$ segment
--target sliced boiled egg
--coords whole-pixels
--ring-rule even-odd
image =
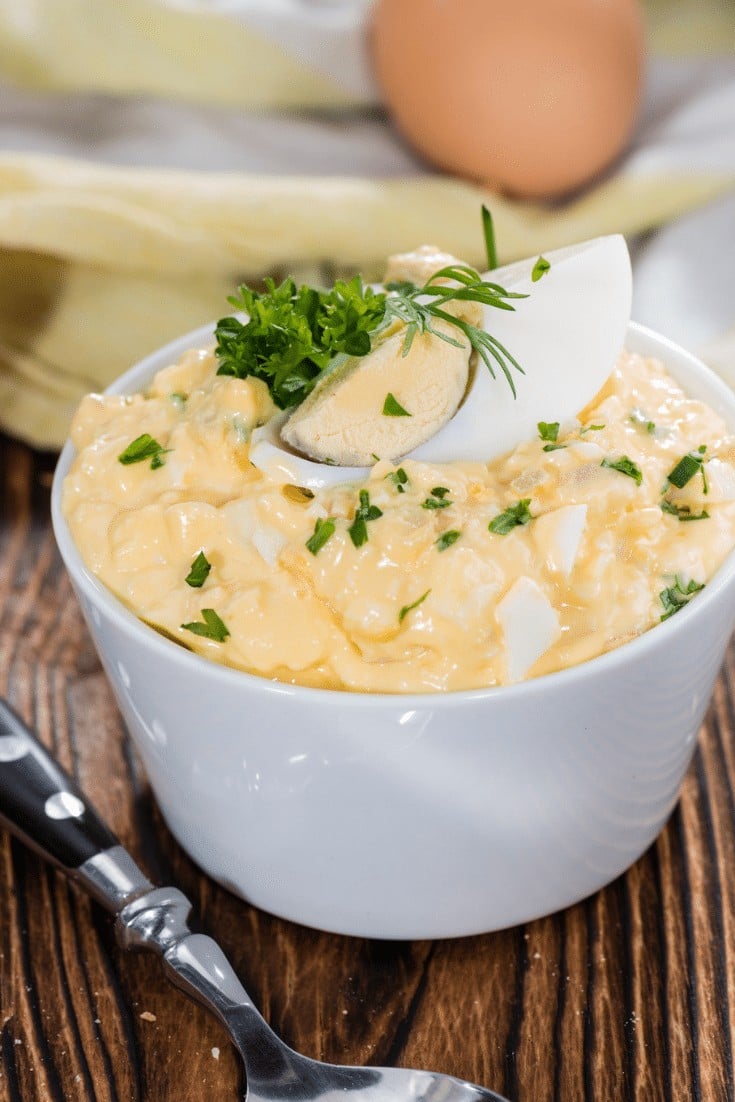
[[[370,433],[371,419],[365,415],[356,430],[352,427],[351,452],[396,461],[405,457],[439,464],[460,460],[487,462],[509,451],[535,433],[538,421],[568,421],[592,400],[607,379],[623,346],[630,315],[632,288],[630,260],[623,236],[610,235],[547,253],[548,270],[534,282],[535,257],[500,268],[485,276],[508,290],[529,295],[516,301],[514,312],[485,307],[482,326],[511,353],[525,374],[515,374],[516,398],[499,370],[494,379],[485,365],[477,363],[458,409],[443,423],[427,423],[424,443],[407,438],[405,449],[394,433],[391,444],[395,454],[380,454]],[[314,461],[290,449],[285,441],[287,414],[274,418],[251,435],[251,462],[270,476],[314,489],[341,482],[361,481],[369,476],[370,467]],[[318,423],[319,402],[309,404],[310,421]],[[417,395],[422,389],[420,368],[414,374]],[[410,410],[411,394],[402,394],[401,404]],[[325,408],[325,427],[333,418],[333,410]],[[456,378],[450,374],[447,385],[456,389]],[[334,390],[325,388],[326,396],[334,403]],[[409,419],[393,419],[393,429]],[[456,400],[444,408],[456,408]],[[352,374],[361,372],[359,363]]]

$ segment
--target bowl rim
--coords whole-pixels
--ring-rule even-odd
[[[373,708],[442,708],[475,701],[508,701],[561,689],[566,685],[617,669],[637,660],[696,624],[735,580],[735,548],[731,550],[703,590],[676,615],[612,649],[573,666],[517,683],[458,690],[394,693],[312,687],[279,681],[207,658],[163,636],[135,615],[86,565],[72,537],[61,507],[62,483],[76,452],[68,438],[55,466],[51,495],[52,526],[57,545],[72,582],[93,605],[100,606],[122,632],[186,671],[230,685],[274,695],[350,705],[366,704]],[[142,381],[189,350],[212,344],[215,322],[196,328],[150,353],[113,381],[104,394],[124,394],[139,391]],[[725,409],[717,409],[735,433],[735,392],[697,356],[652,329],[631,321],[627,331],[637,342],[651,345],[662,359],[668,353],[702,377],[706,387],[721,398]]]

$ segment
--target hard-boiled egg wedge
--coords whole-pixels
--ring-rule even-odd
[[[497,269],[486,277],[509,290],[529,295],[516,301],[514,312],[487,307],[483,310],[483,327],[504,345],[522,367],[525,375],[516,375],[516,398],[502,376],[493,378],[484,364],[476,364],[456,414],[457,371],[448,373],[445,389],[453,390],[447,401],[434,402],[434,412],[422,420],[428,435],[421,444],[405,426],[411,416],[387,417],[382,412],[387,382],[382,373],[371,400],[377,410],[361,419],[364,441],[352,420],[348,445],[337,455],[324,454],[325,462],[315,462],[290,449],[281,434],[300,446],[299,433],[289,433],[285,414],[252,433],[251,462],[271,476],[314,489],[341,482],[361,481],[369,475],[366,457],[395,460],[407,457],[435,463],[469,460],[491,461],[535,434],[538,421],[567,421],[592,400],[608,377],[622,348],[629,319],[632,291],[630,261],[624,237],[613,234],[545,254],[549,268],[534,282],[535,257]],[[382,454],[374,429],[375,420],[391,421],[390,454]],[[335,393],[326,379],[323,397],[331,400],[323,408],[323,430],[329,435],[334,417]],[[319,424],[320,404],[318,398],[307,409],[310,424],[307,435],[313,440]],[[418,404],[423,385],[420,367],[412,364],[413,393]],[[412,392],[404,390],[401,374],[401,407],[411,414]],[[370,372],[371,354],[350,373]],[[359,454],[362,466],[347,465],[341,455],[350,459]],[[438,385],[431,371],[432,386]]]

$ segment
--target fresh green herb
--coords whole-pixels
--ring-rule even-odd
[[[493,221],[491,213],[484,204],[481,209],[483,233],[486,253],[487,267],[490,272],[497,267],[497,254]]]
[[[529,510],[530,498],[518,500],[515,505],[511,506],[493,518],[488,525],[489,532],[503,535],[508,534],[514,527],[525,525],[533,519],[532,515]]]
[[[424,594],[411,604],[401,607],[398,618],[399,619],[399,623],[402,622],[408,613],[415,609],[424,602],[432,590],[428,589]]]
[[[692,521],[709,518],[709,513],[705,510],[696,514],[692,513],[690,505],[683,505],[674,503],[666,499],[661,502],[661,508],[663,512],[670,514],[676,517],[681,521]]]
[[[661,591],[659,597],[665,612],[660,616],[661,621],[667,620],[687,604],[693,595],[703,589],[704,585],[696,582],[692,579],[687,584],[678,576],[676,576],[674,585]]]
[[[648,418],[644,411],[637,407],[635,407],[630,414],[630,420],[638,426],[645,429],[647,433],[652,434],[656,431],[656,427],[654,422]]]
[[[556,450],[564,450],[567,446],[566,444],[554,443],[550,443],[543,446],[542,450],[545,452],[552,452]]]
[[[334,521],[330,518],[317,518],[312,536],[307,540],[305,545],[310,552],[316,556],[334,533],[336,529]]]
[[[389,392],[386,396],[383,406],[382,413],[386,416],[400,417],[407,416],[412,416],[397,400],[393,394]]]
[[[623,456],[617,460],[603,459],[601,466],[607,468],[615,470],[633,479],[636,483],[636,485],[640,485],[642,481],[642,472],[635,463],[626,456]]]
[[[701,445],[696,453],[691,452],[683,456],[668,475],[668,482],[678,488],[682,488],[701,470],[703,480],[703,492],[707,495],[708,489],[704,467],[704,455],[706,451],[706,445]]]
[[[461,534],[460,530],[446,530],[435,542],[437,548],[440,552],[445,550],[451,546],[460,538]]]
[[[131,442],[118,457],[118,461],[125,466],[145,461],[151,459],[151,469],[157,469],[164,465],[164,461],[162,457],[168,449],[164,449],[149,433],[143,433]]]
[[[384,477],[394,485],[398,493],[404,493],[406,485],[410,482],[405,470],[401,467],[392,472],[390,472]]]
[[[495,368],[500,367],[515,397],[513,370],[523,374],[523,368],[495,337],[445,309],[449,303],[469,301],[505,310],[515,310],[512,300],[528,297],[486,280],[469,265],[451,264],[437,272],[421,287],[407,281],[388,284],[384,292],[375,292],[356,276],[348,282],[338,281],[327,291],[301,285],[289,277],[279,285],[267,278],[264,291],[258,292],[243,284],[227,301],[246,317],[227,316],[218,322],[215,332],[219,374],[260,378],[266,383],[276,404],[283,409],[294,407],[307,397],[324,371],[338,362],[338,357],[361,357],[370,353],[376,339],[397,320],[406,325],[402,353],[407,354],[417,333],[430,332],[448,343],[462,348],[468,343],[495,378]],[[496,265],[490,213],[483,211],[483,228],[489,264]],[[437,330],[437,320],[445,324]]]
[[[182,628],[189,631],[198,636],[208,638],[217,642],[224,642],[230,635],[229,630],[215,611],[209,608],[201,609],[202,621],[181,624]]]
[[[359,503],[352,523],[347,530],[355,547],[361,547],[368,539],[367,522],[377,519],[383,515],[380,508],[370,503],[368,490],[359,490]]]
[[[442,509],[448,507],[452,504],[452,500],[447,500],[447,496],[450,492],[449,488],[441,486],[437,486],[430,491],[431,497],[427,498],[422,504],[422,508],[430,510]]]
[[[200,551],[192,562],[190,571],[184,580],[188,585],[194,588],[201,588],[206,580],[211,570],[211,565],[207,559],[203,551]]]
[[[485,281],[477,271],[468,265],[450,264],[433,274],[427,282],[420,287],[407,281],[387,284],[386,325],[398,319],[406,325],[403,353],[407,354],[417,333],[429,332],[457,347],[463,347],[463,342],[458,337],[462,335],[495,378],[495,365],[501,369],[515,398],[516,390],[511,368],[524,375],[524,370],[506,348],[486,331],[447,311],[444,307],[451,302],[473,301],[488,306],[511,311],[515,309],[509,300],[528,297],[522,293],[508,291],[496,283]],[[435,327],[435,320],[441,320],[459,331],[457,337]]]
[[[322,291],[303,285],[299,288],[290,277],[277,286],[271,278],[265,281],[266,291],[259,293],[242,284],[228,302],[248,315],[245,322],[231,316],[220,320],[215,328],[218,374],[260,378],[266,383],[276,404],[285,409],[299,404],[311,391],[318,377],[336,356],[364,356],[371,350],[371,335],[384,324],[386,296],[364,285],[358,275],[348,282],[338,280],[330,291]]]
[[[560,425],[560,422],[553,422],[549,423],[541,421],[537,423],[537,427],[540,439],[544,441],[557,442]]]
[[[541,255],[536,262],[532,271],[531,278],[534,283],[539,281],[550,269],[551,266],[549,261]]]
[[[591,431],[599,431],[605,429],[605,423],[601,424],[592,424],[588,426],[583,427],[580,431],[580,435],[583,435]]]

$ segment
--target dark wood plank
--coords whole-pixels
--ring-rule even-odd
[[[735,971],[735,649],[728,655],[678,807],[655,845],[626,875],[595,896],[560,914],[494,935],[433,942],[380,942],[323,934],[259,913],[206,878],[176,845],[163,824],[114,705],[52,541],[47,503],[54,460],[0,436],[0,689],[76,776],[153,879],[178,883],[194,902],[201,926],[219,939],[267,1017],[289,1042],[310,1055],[338,1061],[431,1067],[495,1086],[517,1102],[733,1102]],[[0,835],[0,1102],[191,1102],[238,1097],[239,1068],[222,1030],[203,1010],[184,999],[164,981],[156,960],[119,951],[107,915],[5,834]]]

